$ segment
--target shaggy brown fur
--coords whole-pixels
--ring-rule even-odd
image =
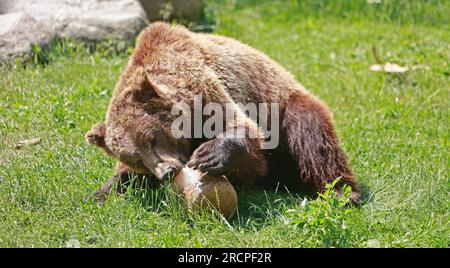
[[[177,172],[184,163],[212,174],[226,174],[235,184],[254,183],[262,184],[276,180],[295,189],[301,189],[301,185],[309,185],[317,192],[324,191],[324,183],[342,176],[337,192],[345,184],[351,185],[353,202],[358,203],[360,198],[355,180],[348,166],[346,158],[340,146],[332,121],[332,114],[326,106],[302,87],[289,72],[262,53],[235,40],[217,35],[193,33],[182,27],[157,22],[142,31],[138,38],[136,48],[115,89],[107,111],[105,123],[97,124],[86,135],[87,141],[104,149],[106,153],[119,159],[123,164],[119,165],[118,174],[113,181],[124,177],[130,172],[153,174],[161,180]],[[256,122],[252,121],[237,105],[233,106],[236,114],[233,121],[226,127],[226,131],[236,131],[248,134],[249,129],[259,134],[256,138],[225,138],[224,132],[213,139],[174,139],[170,133],[170,127],[175,117],[170,113],[173,103],[183,101],[192,105],[194,95],[202,95],[204,103],[214,102],[224,105],[228,103],[279,103],[281,107],[281,143],[277,149],[267,152],[261,150],[262,135]],[[110,191],[111,185],[107,183],[102,192]],[[293,173],[294,177],[284,178],[284,173]]]

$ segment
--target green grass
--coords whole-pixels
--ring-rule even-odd
[[[71,246],[76,239],[82,247],[329,247],[448,247],[450,242],[449,209],[450,200],[449,161],[450,52],[448,15],[450,9],[448,1],[383,1],[375,7],[364,1],[269,1],[209,2],[207,14],[216,22],[215,31],[238,39],[265,52],[292,72],[301,83],[325,101],[333,110],[338,131],[353,169],[364,186],[364,204],[359,208],[348,208],[331,191],[316,201],[273,191],[239,190],[239,215],[228,222],[215,215],[192,215],[184,213],[178,199],[165,187],[148,191],[131,191],[124,197],[112,197],[101,208],[85,197],[112,175],[114,161],[84,142],[83,136],[93,123],[103,120],[113,87],[127,61],[130,50],[87,49],[67,41],[47,55],[41,51],[35,62],[0,65],[0,247],[56,247]],[[389,75],[368,71],[369,66],[375,62],[371,52],[371,45],[376,46],[383,61],[388,61],[415,68],[402,75]],[[41,144],[15,149],[18,140],[41,137]]]

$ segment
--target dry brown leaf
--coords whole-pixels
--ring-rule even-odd
[[[407,67],[396,65],[398,64],[390,63],[389,62],[382,65],[383,64],[374,64],[370,66],[370,70],[375,71],[383,71],[387,73],[403,73],[409,70],[409,68]]]
[[[373,71],[383,71],[387,73],[402,73],[407,72],[409,68],[408,67],[400,66],[396,64],[387,62],[388,63],[383,64],[379,56],[378,55],[376,47],[373,44],[372,49],[372,53],[377,63],[370,66],[370,70]]]
[[[15,147],[16,149],[20,149],[26,146],[35,145],[40,143],[41,142],[41,138],[37,137],[35,138],[30,139],[26,140],[23,140],[18,142]]]

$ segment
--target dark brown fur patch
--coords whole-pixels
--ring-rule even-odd
[[[286,133],[287,144],[290,152],[296,161],[299,174],[301,179],[308,183],[312,183],[319,192],[323,192],[325,183],[333,180],[338,177],[342,177],[337,187],[340,188],[344,184],[351,186],[355,196],[358,191],[357,185],[353,175],[350,170],[345,155],[340,147],[340,143],[335,132],[331,114],[325,105],[313,97],[307,94],[297,93],[291,95],[285,107],[282,126]]]

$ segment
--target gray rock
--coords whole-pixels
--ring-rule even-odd
[[[11,14],[0,15],[0,39],[0,61],[6,61],[19,56],[23,56],[29,53],[32,44],[36,44],[43,45],[48,44],[55,35],[55,33],[52,28],[51,24],[45,21],[39,21],[24,13],[9,13]]]
[[[61,37],[66,37],[79,38],[93,40],[98,40],[108,38],[130,38],[136,36],[143,27],[147,24],[147,20],[145,12],[140,5],[136,1],[124,0],[110,0],[108,1],[103,1],[95,2],[95,4],[86,8],[86,12],[82,12],[75,18],[71,18],[61,32]]]
[[[59,36],[64,37],[69,37],[93,40],[99,40],[111,37],[126,38],[135,35],[145,26],[147,21],[145,12],[142,8],[139,3],[134,0],[33,0],[2,0],[2,4],[0,4],[0,14],[15,12],[22,12],[27,14],[39,21],[50,21]]]
[[[141,5],[136,0],[0,0],[0,60],[28,53],[32,43],[46,44],[55,36],[65,38],[72,38],[90,40],[100,40],[110,38],[128,39],[136,36],[147,23],[147,16]]]

